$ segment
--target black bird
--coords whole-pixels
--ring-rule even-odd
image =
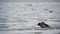
[[[41,22],[41,23],[36,24],[42,28],[50,28],[50,26],[49,25],[44,23],[45,22]]]
[[[54,11],[49,11],[51,13]]]

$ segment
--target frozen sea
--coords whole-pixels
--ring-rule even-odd
[[[0,2],[0,34],[60,34],[60,2],[39,2],[41,3],[37,2],[10,2],[12,3],[8,2]],[[36,25],[40,22],[42,22],[42,21],[51,26],[51,28],[41,28],[38,26]],[[53,12],[50,12],[51,11]]]

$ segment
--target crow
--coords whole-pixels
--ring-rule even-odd
[[[42,28],[49,28],[51,27],[47,24],[44,23],[46,22],[43,22],[36,24]]]

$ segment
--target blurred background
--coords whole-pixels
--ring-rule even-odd
[[[49,34],[47,33],[52,34],[60,34],[60,0],[0,0],[0,34]],[[40,22],[44,22],[49,25],[52,27],[50,28],[48,28],[44,29],[46,28],[43,29],[36,25]]]

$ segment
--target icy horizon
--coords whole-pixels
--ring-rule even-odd
[[[60,2],[60,0],[0,0],[0,2]]]
[[[28,4],[33,5],[30,7],[36,7],[45,6],[49,6],[47,7],[52,6],[60,6],[60,2],[0,2],[0,6],[3,5],[14,6],[21,6],[30,5]],[[20,5],[21,4],[23,5]]]

